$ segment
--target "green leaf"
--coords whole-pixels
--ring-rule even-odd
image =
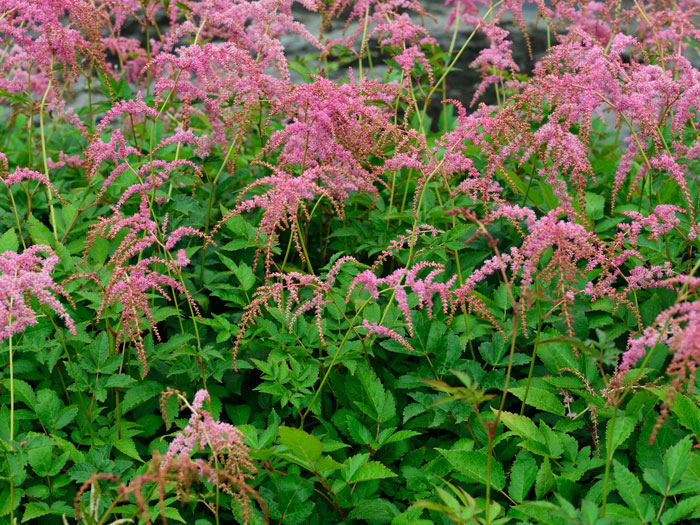
[[[400,430],[391,434],[385,439],[380,439],[381,444],[384,445],[395,442],[402,441],[421,434],[422,433],[410,430]]]
[[[646,469],[643,474],[643,478],[649,486],[660,494],[665,496],[668,486],[663,474],[661,474],[658,470],[650,469]]]
[[[536,477],[535,490],[537,499],[541,499],[548,493],[555,488],[556,484],[554,476],[552,471],[550,462],[548,457],[545,457],[543,462],[540,467]]]
[[[78,412],[77,406],[65,407],[54,391],[47,389],[42,389],[37,394],[37,399],[35,409],[41,423],[51,432],[62,428],[69,424],[74,419]]]
[[[54,241],[52,232],[50,231],[48,227],[31,214],[28,219],[29,224],[28,231],[35,243],[40,244],[44,244],[52,246]]]
[[[356,374],[371,403],[369,416],[379,421],[379,423],[385,423],[396,415],[395,401],[391,392],[386,392],[381,382],[374,371],[369,366],[358,366]],[[356,401],[359,408],[362,409],[364,404]]]
[[[241,284],[243,289],[247,291],[251,289],[255,283],[255,276],[251,268],[244,262],[240,262],[236,272],[234,272],[236,276]]]
[[[530,418],[505,411],[501,412],[501,422],[510,430],[520,437],[537,441],[541,441],[540,432]]]
[[[333,471],[338,469],[342,467],[340,463],[327,456],[323,456],[314,463],[314,468],[319,472],[324,472]]]
[[[540,420],[540,432],[542,436],[542,442],[546,445],[550,455],[554,459],[559,458],[563,452],[563,443],[558,434],[549,427],[544,421]]]
[[[586,212],[592,219],[597,220],[603,218],[604,214],[605,197],[601,195],[586,192],[584,197],[586,202]]]
[[[19,243],[17,235],[14,229],[8,229],[0,238],[0,252],[8,251],[17,252],[19,248]]]
[[[692,446],[691,439],[687,436],[675,445],[669,448],[666,452],[663,459],[663,463],[664,477],[671,488],[681,477],[685,471],[690,461],[690,453]]]
[[[323,450],[322,442],[316,437],[300,429],[284,426],[280,426],[278,430],[281,444],[285,445],[297,457],[311,463],[320,458]]]
[[[136,382],[134,378],[126,374],[113,374],[108,377],[105,383],[104,387],[124,387],[132,384]]]
[[[481,451],[453,450],[448,450],[437,448],[437,451],[445,457],[453,468],[477,482],[486,485],[487,481],[487,467],[488,461],[487,454]],[[491,486],[498,490],[502,490],[505,485],[505,474],[502,465],[494,459],[492,459],[491,470]]]
[[[394,473],[384,465],[376,461],[368,461],[353,473],[347,481],[351,483],[394,477],[397,475]]]
[[[612,419],[608,421],[606,428],[606,442],[611,449],[607,452],[611,458],[615,450],[620,446],[629,438],[635,428],[636,422],[634,418],[629,417],[625,417]]]
[[[151,399],[162,391],[163,387],[158,383],[154,381],[142,381],[127,390],[122,403],[121,406],[122,413],[126,413],[134,408]]]
[[[129,437],[125,436],[120,439],[113,441],[115,448],[129,457],[130,457],[139,461],[142,461],[137,451],[134,441]]]
[[[0,517],[7,516],[13,508],[16,510],[25,492],[20,488],[14,486],[13,493],[13,497],[10,496],[11,489],[9,483],[3,481],[2,486],[3,487],[0,491]]]
[[[41,477],[47,476],[51,471],[53,460],[53,446],[48,445],[46,446],[41,446],[30,449],[27,453],[27,459],[29,464],[37,475]]]
[[[614,474],[617,490],[625,503],[635,511],[640,520],[647,522],[648,507],[648,503],[642,496],[642,486],[638,479],[623,465],[616,460],[613,460]]]
[[[372,440],[372,435],[369,430],[365,427],[356,419],[352,415],[348,415],[347,418],[348,431],[350,435],[355,441],[356,443],[365,445],[369,444]]]
[[[96,468],[92,465],[85,462],[81,462],[73,465],[68,471],[68,476],[74,481],[78,483],[82,483],[86,481],[96,472]]]
[[[352,510],[348,516],[349,519],[358,520],[375,523],[378,522],[385,523],[389,523],[393,518],[399,514],[399,510],[394,504],[387,500],[383,499],[372,499],[374,500],[364,501],[360,503]]]
[[[512,467],[510,475],[510,481],[508,489],[509,495],[517,504],[524,500],[536,479],[538,469],[534,457],[526,450],[522,449],[517,455]]]
[[[565,414],[565,407],[555,394],[539,387],[531,386],[527,393],[526,404],[534,407],[539,410],[542,410],[562,416]],[[526,387],[515,387],[508,390],[522,401],[525,395]]]
[[[664,525],[675,523],[692,512],[700,508],[700,495],[696,495],[685,499],[681,501],[673,507],[664,511],[660,518],[660,522]]]
[[[84,454],[78,450],[72,442],[68,440],[62,438],[54,434],[51,434],[51,437],[58,445],[68,456],[72,462],[76,463],[84,461]]]
[[[23,513],[22,523],[26,522],[33,519],[50,514],[51,512],[49,505],[43,502],[31,502],[26,505],[24,515]]]
[[[28,383],[16,378],[14,380],[14,390],[16,398],[32,409],[35,409],[36,401],[36,396],[33,388]],[[10,381],[7,377],[3,382],[4,387],[9,391],[10,387]]]
[[[671,411],[676,415],[679,423],[693,432],[699,440],[700,438],[700,409],[689,399],[685,396],[677,394],[671,407]]]

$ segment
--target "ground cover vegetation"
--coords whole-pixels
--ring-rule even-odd
[[[422,24],[432,16],[417,0],[41,0],[0,0],[0,194],[0,520],[10,523],[348,523],[407,525],[454,523],[688,523],[700,518],[700,414],[696,387],[700,350],[698,226],[700,72],[690,63],[699,48],[696,1],[557,1],[536,3],[538,28],[546,30],[547,50],[530,71],[518,70],[509,40],[516,33],[529,42],[523,1],[448,0],[450,47],[442,49]],[[478,34],[489,42],[469,65],[482,76],[473,100],[445,100],[445,84]],[[284,53],[289,38],[304,39],[314,51],[298,58]],[[314,31],[297,20],[301,11],[320,20]]]

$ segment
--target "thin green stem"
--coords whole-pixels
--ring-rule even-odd
[[[350,333],[354,331],[354,324],[357,319],[364,309],[372,299],[370,297],[362,304],[354,316],[350,323],[350,325],[344,336],[324,374],[322,380],[306,410],[301,417],[300,429],[301,427],[303,429],[304,422],[309,412],[313,406],[327,380],[334,365],[340,354],[340,352],[348,339]]]
[[[523,415],[530,387],[534,369],[534,365],[537,352],[537,348],[539,344],[541,332],[542,324],[541,309],[539,300],[537,300],[538,326],[532,354],[531,355],[531,360],[529,369],[525,391],[524,393],[520,411],[520,415]]]
[[[49,174],[46,149],[46,144],[44,126],[44,110],[47,97],[52,85],[53,77],[50,75],[48,84],[40,104],[39,112],[40,134],[41,138],[42,154],[44,170],[44,174],[47,180],[49,180]],[[54,207],[51,202],[50,189],[46,186],[46,196],[50,212],[50,221],[52,225],[54,241],[58,243],[57,227]]]

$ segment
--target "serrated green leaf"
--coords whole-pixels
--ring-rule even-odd
[[[14,381],[14,388],[16,399],[22,402],[31,409],[35,409],[36,401],[36,396],[33,388],[23,380],[15,378]],[[9,391],[10,387],[10,379],[6,378],[3,382],[3,387]]]
[[[700,439],[700,409],[689,399],[685,396],[680,394],[676,394],[674,401],[671,407],[671,411],[676,415],[679,423],[690,430],[695,434],[696,438]]]
[[[669,448],[664,455],[663,461],[664,477],[671,488],[681,477],[685,471],[689,463],[692,444],[691,439],[687,436],[675,445]]]
[[[319,472],[326,472],[336,470],[342,467],[340,463],[327,456],[325,456],[318,459],[314,464],[314,468]]]
[[[487,467],[488,461],[487,454],[481,451],[453,450],[447,450],[438,448],[437,451],[444,456],[455,470],[482,484],[486,485],[487,481]],[[491,486],[501,491],[505,485],[505,474],[502,465],[494,459],[492,459],[491,466]]]
[[[556,395],[542,388],[531,386],[527,392],[526,404],[534,407],[539,410],[543,410],[552,413],[563,416],[565,412],[565,408],[563,404]],[[515,387],[508,390],[522,401],[525,396],[526,387]]]
[[[541,441],[545,444],[551,457],[555,459],[559,458],[563,452],[563,443],[558,434],[541,420],[539,429],[542,437]]]
[[[125,394],[121,407],[122,413],[126,413],[134,408],[151,399],[161,392],[163,389],[162,385],[154,381],[142,381],[131,387],[129,387]]]
[[[40,446],[30,449],[27,453],[27,461],[37,475],[41,477],[45,477],[50,473],[53,460],[53,446]]]
[[[369,444],[373,439],[372,435],[369,430],[365,427],[356,419],[350,415],[347,415],[347,421],[348,431],[350,435],[356,443],[360,444],[365,445]]]
[[[368,461],[353,473],[347,481],[351,483],[396,477],[396,474],[391,471],[391,470],[381,463],[376,461]]]
[[[556,487],[556,482],[552,471],[550,462],[548,457],[545,457],[537,473],[535,484],[535,490],[537,499],[541,499],[552,490]]]
[[[700,507],[700,495],[696,495],[682,500],[674,506],[664,511],[660,518],[660,522],[664,525],[675,523]]]
[[[586,192],[584,196],[586,203],[586,212],[592,219],[597,220],[603,218],[604,214],[605,196],[587,192]]]
[[[29,233],[36,244],[45,244],[53,247],[54,240],[53,235],[49,228],[40,221],[34,216],[34,215],[30,215],[28,219],[29,225],[28,229]]]
[[[408,430],[401,430],[391,434],[391,435],[382,441],[382,446],[387,444],[405,440],[422,434],[416,431]]]
[[[239,263],[236,273],[234,272],[237,278],[241,284],[242,288],[246,291],[250,290],[255,284],[255,275],[250,267],[246,263],[243,262]]]
[[[530,418],[509,412],[505,411],[501,411],[501,422],[510,430],[520,437],[537,441],[541,440],[540,432]]]
[[[29,521],[29,520],[34,519],[50,514],[51,512],[49,505],[43,502],[31,502],[26,505],[24,513],[22,519],[22,523]]]
[[[280,426],[278,430],[281,444],[285,445],[295,456],[311,464],[322,456],[323,446],[321,441],[316,437],[300,429],[284,426]]]
[[[12,227],[4,233],[0,238],[0,253],[7,251],[17,252],[19,249],[19,241],[15,231]]]
[[[633,509],[639,518],[645,522],[647,521],[648,507],[648,502],[642,496],[642,486],[636,476],[630,472],[628,468],[623,465],[616,460],[613,459],[614,475],[617,491],[628,506]]]
[[[535,481],[538,469],[535,459],[528,451],[523,449],[517,455],[510,473],[510,480],[508,490],[509,495],[517,504],[524,500]]]
[[[359,504],[352,510],[348,516],[349,519],[360,520],[366,522],[374,522],[389,523],[391,519],[400,514],[399,510],[394,504],[387,500],[383,499],[373,499],[375,500],[364,501]]]
[[[646,469],[643,474],[643,478],[649,486],[660,494],[665,495],[667,491],[667,483],[665,479],[663,474],[656,470],[652,469]]]
[[[635,428],[636,422],[634,418],[625,416],[625,417],[613,419],[609,420],[606,429],[606,443],[610,448],[608,453],[610,457],[630,436]]]
[[[104,386],[108,388],[111,387],[125,387],[132,384],[136,382],[134,378],[126,374],[113,374],[108,377],[106,381]]]
[[[140,461],[142,461],[139,455],[134,442],[132,438],[124,436],[120,439],[118,439],[113,442],[115,448],[124,454],[133,459]]]

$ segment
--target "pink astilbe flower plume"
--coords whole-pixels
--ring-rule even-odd
[[[320,277],[296,272],[282,273],[273,273],[267,276],[267,282],[255,291],[251,301],[246,305],[233,346],[233,365],[237,369],[237,357],[240,346],[246,333],[263,314],[263,309],[269,312],[274,305],[283,314],[290,333],[295,323],[306,312],[313,311],[317,330],[321,344],[325,345],[325,339],[323,333],[323,314],[328,301],[328,297],[343,265],[349,262],[358,262],[352,257],[346,256],[338,258],[324,277]]]
[[[22,183],[23,181],[34,180],[42,184],[51,190],[58,200],[64,204],[68,204],[66,200],[62,197],[56,188],[46,175],[27,168],[21,168],[17,167],[13,173],[4,175],[0,174],[0,179],[8,188],[13,185]],[[6,165],[3,169],[7,170]]]
[[[344,202],[337,200],[331,192],[317,182],[321,175],[319,169],[307,169],[302,176],[295,176],[272,166],[268,166],[275,174],[262,177],[247,186],[240,194],[245,195],[257,188],[269,188],[262,193],[241,201],[216,224],[207,238],[207,244],[211,242],[214,235],[227,220],[244,212],[248,212],[258,209],[263,210],[256,235],[257,242],[262,234],[266,236],[264,247],[257,252],[264,255],[266,274],[271,273],[273,247],[278,244],[280,231],[289,230],[293,241],[302,262],[307,262],[302,248],[297,218],[299,214],[309,217],[308,204],[314,198],[324,196],[333,207],[338,217],[342,219],[344,215]]]
[[[519,72],[519,66],[514,62],[510,47],[510,43],[507,39],[509,32],[499,27],[493,23],[482,25],[481,29],[491,41],[490,47],[481,50],[477,58],[472,62],[471,67],[478,67],[482,77],[482,81],[475,93],[472,100],[472,104],[481,96],[490,85],[498,83],[504,79],[504,73],[507,71],[511,73]]]
[[[49,274],[60,261],[51,248],[43,245],[35,245],[26,249],[20,254],[9,251],[0,253],[0,341],[22,332],[29,326],[37,324],[36,315],[31,306],[30,297],[34,297],[40,304],[47,306],[60,316],[71,333],[76,335],[76,328],[74,322],[55,295],[62,295],[71,301],[63,287],[55,283]]]
[[[154,221],[150,219],[146,198],[142,195],[140,211],[134,215],[125,217],[117,210],[111,217],[98,219],[88,233],[84,254],[85,258],[98,237],[113,241],[121,232],[126,231],[117,248],[106,263],[111,272],[107,283],[103,285],[98,282],[96,274],[75,274],[73,278],[84,277],[97,282],[102,287],[102,300],[97,312],[98,319],[105,315],[107,309],[118,304],[121,309],[121,325],[117,335],[117,344],[134,344],[144,377],[148,371],[143,335],[142,316],[146,321],[156,338],[161,339],[151,310],[148,293],[154,291],[168,302],[172,299],[166,288],[170,288],[184,295],[195,313],[200,313],[190,294],[181,281],[172,275],[179,276],[181,268],[190,262],[182,248],[173,255],[169,252],[184,235],[204,236],[199,231],[191,227],[179,227],[167,236],[164,223],[160,231]],[[158,245],[167,252],[165,257],[153,256],[140,258],[136,263],[130,263],[130,259],[141,256],[147,249]],[[166,269],[167,275],[153,265]]]
[[[456,281],[456,276],[451,277],[447,282],[436,282],[435,278],[444,272],[444,264],[429,262],[419,262],[410,269],[401,268],[393,272],[388,277],[379,278],[370,270],[363,271],[354,278],[347,291],[346,303],[355,288],[363,289],[367,291],[374,300],[379,299],[379,287],[385,287],[393,291],[395,300],[404,318],[409,335],[413,336],[413,325],[411,317],[411,308],[408,303],[407,289],[418,297],[418,303],[415,308],[425,310],[430,319],[433,314],[433,298],[436,294],[441,298],[443,312],[451,318],[454,314],[456,306],[452,293],[450,289]],[[417,277],[423,269],[431,269],[424,278]]]
[[[652,325],[648,327],[640,334],[630,336],[627,349],[622,358],[608,388],[610,390],[620,386],[631,369],[651,351],[659,345],[666,345],[673,356],[666,369],[666,374],[672,378],[666,399],[663,404],[655,427],[649,441],[653,442],[657,432],[671,408],[676,392],[682,391],[683,385],[688,385],[690,389],[695,383],[698,366],[700,366],[700,301],[686,301],[677,303],[659,314]]]
[[[231,495],[241,507],[244,522],[248,523],[251,517],[251,497],[253,490],[247,486],[248,480],[253,479],[257,470],[250,456],[249,448],[243,441],[245,436],[239,429],[230,424],[214,420],[210,412],[203,407],[209,396],[208,390],[198,390],[191,405],[187,404],[191,411],[190,419],[182,432],[178,433],[170,443],[167,451],[161,461],[161,467],[165,467],[174,462],[181,459],[191,460],[198,469],[200,477],[219,486],[222,490]],[[161,400],[161,405],[176,392],[168,390]],[[192,458],[196,453],[206,453],[210,456],[206,460],[200,457]],[[222,469],[227,475],[223,479],[217,474]]]

